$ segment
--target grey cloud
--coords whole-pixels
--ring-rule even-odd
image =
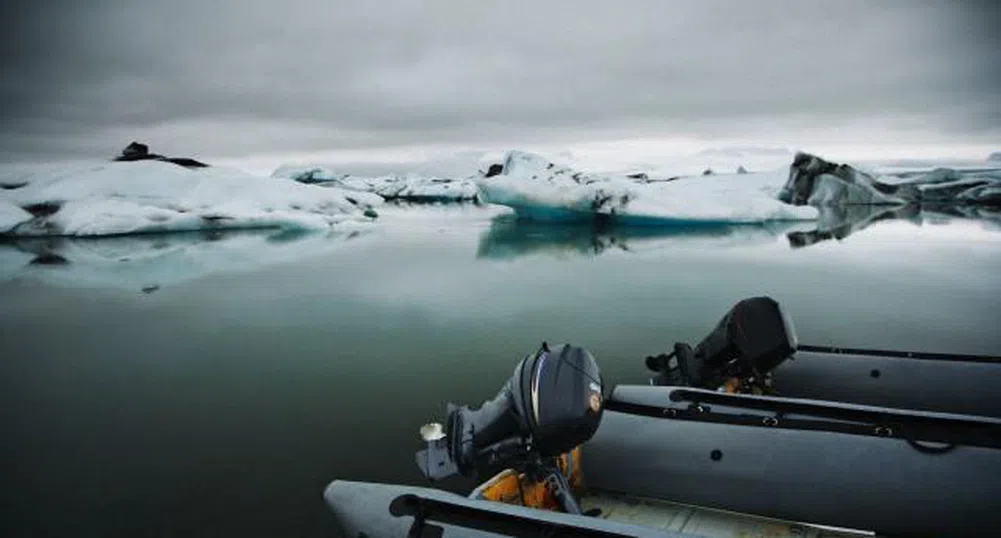
[[[142,136],[197,143],[197,150],[217,154],[418,144],[432,140],[445,143],[588,139],[614,132],[644,135],[676,131],[704,136],[772,128],[795,132],[800,127],[868,120],[890,128],[919,128],[945,136],[984,141],[1001,134],[1001,61],[994,35],[1000,11],[989,2],[745,1],[527,2],[354,2],[323,0],[48,1],[4,5],[1,157],[64,151],[86,155]]]

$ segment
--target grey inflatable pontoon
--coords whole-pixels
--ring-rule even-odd
[[[791,319],[775,300],[767,297],[754,297],[740,301],[721,319],[716,328],[694,348],[685,343],[675,343],[672,352],[646,358],[647,368],[654,372],[651,384],[716,389],[728,384],[730,392],[761,393],[794,398],[806,398],[908,409],[1001,417],[1001,357],[980,355],[875,349],[860,349],[799,344]]]
[[[608,400],[600,428],[583,447],[582,465],[587,487],[778,518],[868,530],[891,536],[969,536],[1001,530],[1001,419],[903,410],[818,401],[729,394],[688,388],[619,386]]]
[[[607,400],[601,423],[593,437],[582,446],[581,469],[587,490],[580,500],[583,509],[601,508],[601,517],[564,514],[473,499],[431,489],[337,481],[329,486],[325,496],[348,536],[404,536],[417,520],[445,529],[445,536],[553,535],[560,536],[844,536],[852,533],[818,527],[831,526],[868,531],[888,536],[994,536],[1001,528],[1001,421],[990,418],[909,411],[836,403],[729,394],[689,388],[634,386],[618,386]]]
[[[811,398],[899,408],[1001,417],[1001,358],[989,356],[854,349],[799,345],[795,354],[772,372],[773,385],[778,394],[795,398]]]
[[[601,508],[602,517],[581,516],[473,499],[430,488],[337,480],[328,485],[324,493],[325,502],[331,507],[343,537],[392,538],[415,536],[439,536],[445,538],[527,536],[616,538],[700,538],[713,537],[736,538],[857,538],[871,533],[781,521],[631,496],[596,492],[581,498],[581,504],[588,509]]]

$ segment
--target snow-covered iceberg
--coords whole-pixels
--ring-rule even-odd
[[[28,221],[32,219],[33,215],[27,211],[3,198],[0,198],[0,234],[7,233],[20,224]]]
[[[815,208],[790,205],[779,200],[778,195],[788,177],[788,168],[762,173],[734,174],[675,178],[669,181],[643,182],[624,177],[606,177],[582,173],[556,164],[536,155],[518,151],[507,152],[502,165],[494,167],[477,179],[482,201],[509,206],[521,216],[533,219],[557,221],[597,220],[629,225],[673,225],[811,220],[818,216]]]
[[[344,178],[340,183],[343,188],[371,192],[379,195],[388,200],[395,200],[420,203],[435,202],[468,202],[476,201],[478,193],[475,183],[471,180],[458,180],[439,178],[429,178],[412,175],[404,176],[391,176],[372,178],[350,177]]]
[[[743,224],[782,221],[811,220],[818,217],[818,208],[857,206],[904,206],[911,204],[1001,205],[1001,170],[986,168],[972,170],[940,169],[916,171],[901,175],[878,176],[845,164],[834,163],[806,153],[797,153],[791,165],[768,172],[702,175],[653,180],[642,174],[610,177],[579,172],[529,153],[513,151],[477,179],[482,201],[512,207],[523,218],[551,221],[594,221],[633,225]]]
[[[380,196],[369,193],[335,188],[324,188],[248,174],[242,171],[215,167],[189,168],[158,160],[142,160],[133,162],[105,162],[82,164],[7,166],[0,169],[0,235],[31,236],[97,236],[201,230],[268,228],[326,230],[343,222],[372,220],[377,214],[373,208],[384,202]]]
[[[477,200],[477,187],[471,179],[452,179],[420,176],[416,174],[390,175],[371,177],[356,176],[348,174],[339,174],[325,167],[285,165],[273,171],[272,177],[290,179],[302,183],[337,187],[350,190],[375,193],[387,200],[395,200],[418,203],[439,202],[464,202]]]
[[[315,184],[338,183],[348,175],[343,174],[337,174],[327,168],[316,166],[286,165],[281,165],[271,173],[272,178],[289,179],[306,184]]]

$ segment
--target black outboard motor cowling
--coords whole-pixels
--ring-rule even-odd
[[[429,448],[417,454],[417,462],[426,476],[433,479],[442,478],[456,472],[466,476],[475,476],[502,467],[515,466],[530,459],[552,458],[571,450],[589,439],[598,428],[602,412],[602,384],[600,371],[592,355],[583,348],[565,345],[552,350],[544,344],[539,351],[522,359],[497,396],[474,409],[449,405],[444,435],[441,439],[427,439]]]
[[[711,389],[717,388],[729,378],[750,379],[760,381],[762,377],[787,359],[796,351],[797,343],[796,335],[791,321],[776,301],[768,297],[755,297],[740,301],[721,319],[716,328],[693,349],[686,343],[677,343],[672,354],[646,358],[646,363],[649,369],[657,373],[651,381],[656,385],[683,385]]]
[[[536,449],[544,457],[556,456],[569,451],[592,436],[600,423],[602,390],[600,371],[592,355],[583,348],[564,345],[551,352],[546,345],[530,360],[527,356],[518,369],[521,382],[520,397],[515,399],[515,407],[522,416],[526,416]]]

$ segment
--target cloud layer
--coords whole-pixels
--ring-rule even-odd
[[[995,143],[1001,136],[1001,57],[996,36],[999,9],[990,2],[858,1],[640,1],[460,2],[289,0],[280,3],[262,0],[89,0],[85,2],[47,0],[3,6],[2,159],[52,155],[104,155],[139,137],[168,150],[225,156],[272,152],[378,148],[435,143],[441,145],[554,144],[603,139],[673,135],[703,138],[772,139],[808,131],[836,138],[839,131],[886,133],[931,142]]]

